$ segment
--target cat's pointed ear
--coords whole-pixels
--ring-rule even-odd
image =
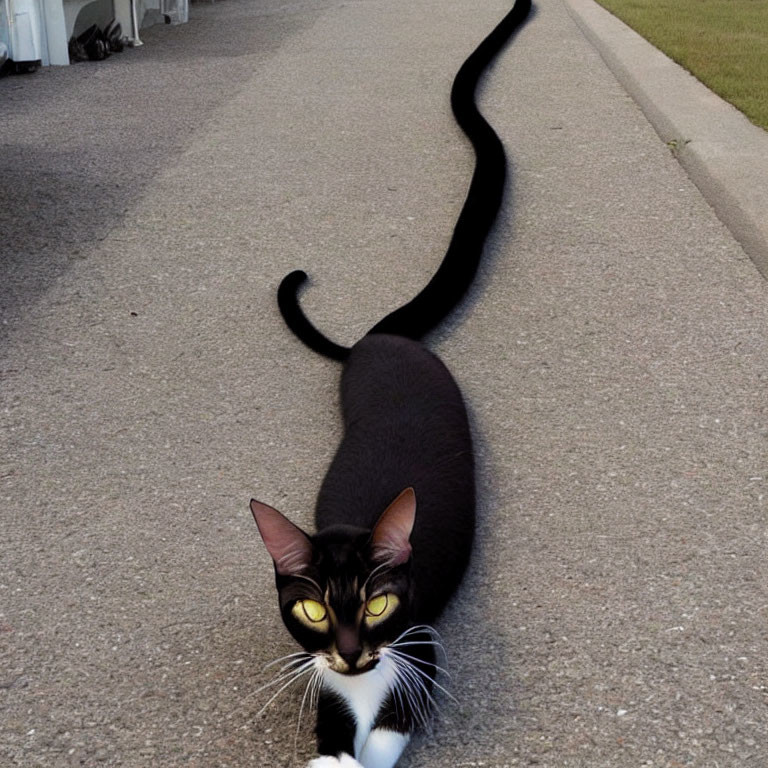
[[[275,568],[278,574],[288,576],[302,574],[312,563],[312,545],[308,536],[299,528],[277,510],[252,498],[250,507],[263,541],[274,562]]]
[[[411,545],[409,540],[414,525],[416,509],[416,498],[413,488],[407,488],[394,500],[380,517],[373,530],[371,541],[371,549],[374,560],[385,563],[394,567],[407,562],[411,555]]]

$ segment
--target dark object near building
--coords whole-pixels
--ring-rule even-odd
[[[92,25],[77,37],[70,38],[69,45],[70,61],[102,60],[114,52],[121,52],[124,48],[121,25],[113,19],[103,32],[97,25]]]

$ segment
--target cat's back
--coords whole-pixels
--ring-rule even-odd
[[[474,466],[469,423],[461,392],[446,366],[420,343],[398,336],[371,333],[355,345],[346,361],[341,382],[341,401],[345,433],[319,493],[315,519],[319,529],[341,522],[371,529],[382,512],[404,488],[414,487],[417,503],[416,525],[411,539],[424,620],[440,610],[460,578],[469,556],[474,530]]]
[[[372,334],[365,337],[353,347],[344,368],[341,383],[341,403],[344,420],[348,425],[360,419],[374,421],[396,420],[411,423],[428,422],[434,419],[451,419],[451,412],[460,420],[465,419],[465,408],[460,390],[446,366],[430,351],[420,343],[404,337],[384,334]]]

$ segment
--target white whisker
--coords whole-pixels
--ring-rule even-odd
[[[310,708],[314,708],[315,704],[315,688],[322,676],[322,672],[316,666],[312,673],[305,689],[300,708],[299,713],[296,732],[294,740],[294,756],[298,748],[298,741],[304,708],[308,698]]]
[[[430,706],[438,711],[437,704],[423,681],[414,671],[410,662],[392,653],[386,652],[386,656],[394,666],[396,674],[394,685],[399,693],[401,702],[407,702],[412,715],[419,725],[428,730],[430,726],[429,715]],[[383,649],[387,651],[392,649]]]
[[[392,694],[396,718],[397,720],[398,706],[399,705],[402,718],[405,719],[406,711],[400,690],[398,684],[398,679],[396,676],[389,687]]]
[[[416,699],[411,685],[405,676],[398,670],[398,675],[395,682],[405,720],[408,710],[420,724],[423,724],[425,718],[422,712],[422,708]],[[406,710],[406,702],[408,706]]]
[[[289,669],[282,668],[274,678],[253,691],[254,695],[281,682],[292,675],[298,674],[301,675],[310,668],[313,663],[314,662],[310,659],[302,662],[301,664]]]
[[[431,678],[413,665],[401,659],[401,669],[403,673],[416,688],[418,692],[420,690],[434,708],[438,709],[436,701],[430,692],[424,680],[428,680],[434,683]]]
[[[279,695],[287,688],[292,684],[300,677],[305,673],[296,676],[290,680],[283,686],[266,702],[262,708],[258,711],[257,716],[260,716]]]
[[[255,691],[254,694],[259,692],[276,684],[282,683],[285,680],[287,680],[270,698],[257,713],[259,717],[275,699],[287,688],[310,671],[315,661],[311,660],[298,669],[292,670],[278,677]]]
[[[393,644],[399,641],[410,634],[417,632],[426,632],[434,637],[439,641],[440,639],[439,633],[429,625],[417,625],[408,628],[397,637],[392,643]]]
[[[459,704],[458,700],[443,686],[437,682],[428,674],[413,664],[409,664],[409,670],[419,675],[424,679],[429,681],[451,699],[454,703]]]
[[[390,643],[390,647],[406,647],[416,645],[430,645],[436,648],[439,648],[446,665],[449,663],[447,653],[438,632],[432,627],[428,625],[417,625],[407,629],[392,642]],[[422,636],[425,634],[429,635],[432,639],[410,639],[410,635]]]
[[[315,678],[313,682],[313,688],[311,696],[311,705],[313,709],[317,709],[322,688],[323,679],[321,670],[318,670],[318,673]]]
[[[421,659],[415,656],[403,652],[395,648],[390,647],[391,652],[396,653],[399,657],[407,659],[411,661],[427,665],[446,675],[450,680],[451,676],[447,669],[435,663]]]
[[[277,675],[278,679],[282,675],[290,673],[299,669],[312,662],[312,657],[306,657],[302,659],[295,659],[285,664],[278,670]]]
[[[390,643],[390,647],[403,647],[419,645],[430,645],[436,647],[438,647],[442,649],[442,645],[438,642],[434,641],[409,641],[405,642]]]
[[[302,651],[300,652],[292,653],[282,657],[276,659],[266,664],[263,668],[265,670],[270,668],[280,663],[290,659],[307,659],[309,655],[306,651]]]

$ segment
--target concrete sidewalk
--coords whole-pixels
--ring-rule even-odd
[[[338,437],[337,366],[308,352],[282,327],[274,292],[285,271],[304,267],[314,279],[304,303],[321,328],[348,343],[421,287],[441,258],[473,168],[471,154],[449,114],[447,92],[461,61],[507,9],[505,2],[296,2],[228,0],[192,6],[190,25],[148,30],[144,48],[95,64],[0,81],[4,190],[2,291],[3,524],[0,555],[0,766],[295,766],[312,756],[311,715],[296,730],[302,691],[288,691],[263,713],[267,662],[294,649],[279,620],[269,564],[246,506],[253,494],[309,527],[314,496]],[[402,766],[745,768],[768,762],[766,515],[768,287],[577,26],[562,0],[539,0],[535,17],[488,74],[481,105],[506,144],[512,172],[508,198],[471,298],[429,343],[453,370],[471,406],[478,449],[481,496],[476,557],[454,607],[440,624],[454,677],[434,734],[416,740]]]
[[[764,277],[768,278],[768,132],[754,125],[737,109],[716,95],[685,70],[592,0],[566,0],[574,18],[620,82],[639,105],[662,139],[672,150],[708,202],[755,263]]]

